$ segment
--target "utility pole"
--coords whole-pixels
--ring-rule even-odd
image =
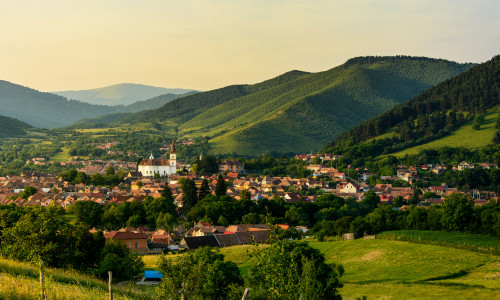
[[[250,290],[250,288],[246,288],[243,295],[242,300],[246,300],[249,294]]]
[[[109,279],[109,284],[108,282],[109,290],[109,299],[112,300],[113,300],[112,282],[112,271],[108,271]]]
[[[40,275],[41,293],[41,298],[42,300],[46,300],[47,299],[45,290],[44,279],[44,265],[43,260],[40,260]]]

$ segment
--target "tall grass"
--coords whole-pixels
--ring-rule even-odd
[[[106,282],[92,276],[82,274],[72,270],[66,270],[47,268],[45,270],[45,288],[48,299],[108,299],[108,287]],[[41,291],[39,279],[39,271],[38,267],[30,264],[0,258],[0,299],[39,299]],[[146,286],[138,286],[133,282],[126,282],[113,285],[114,295],[116,299],[149,299],[154,296],[154,288]]]

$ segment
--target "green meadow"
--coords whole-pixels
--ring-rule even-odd
[[[327,263],[341,263],[345,270],[342,280],[344,284],[341,293],[344,299],[356,299],[365,296],[369,299],[493,299],[492,295],[500,295],[500,256],[495,255],[500,247],[500,238],[460,233],[454,233],[419,231],[384,232],[380,237],[374,240],[334,241],[319,242],[309,241],[310,245],[324,253]],[[233,261],[238,264],[243,274],[247,274],[248,270],[252,264],[251,254],[269,246],[265,245],[256,246],[246,245],[219,249],[225,256],[226,260]],[[143,259],[149,268],[155,268],[157,256],[148,256]],[[412,241],[395,240],[394,236],[412,236]],[[467,249],[462,249],[464,242]],[[487,253],[483,253],[485,249],[489,249]],[[175,259],[176,255],[168,255]]]
[[[481,125],[480,130],[476,130],[472,129],[473,121],[470,121],[449,135],[440,139],[432,141],[428,143],[412,147],[390,155],[398,157],[402,157],[406,155],[412,155],[417,154],[424,149],[435,149],[447,146],[450,147],[464,147],[470,149],[476,149],[492,144],[492,140],[497,129],[495,127],[496,119],[498,115],[498,107],[489,110],[485,117],[485,121],[483,125]]]

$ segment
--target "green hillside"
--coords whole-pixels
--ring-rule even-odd
[[[36,127],[51,128],[65,126],[83,118],[90,118],[110,113],[114,113],[116,108],[108,106],[100,106],[67,99],[63,97],[49,93],[44,93],[22,86],[5,81],[0,80],[0,106],[2,107],[1,114],[7,116],[12,117],[31,124]]]
[[[416,154],[425,149],[435,149],[443,147],[462,147],[470,149],[476,149],[484,147],[492,143],[492,140],[495,134],[498,129],[495,126],[498,115],[498,106],[489,110],[485,115],[485,123],[481,126],[480,130],[476,130],[472,129],[474,121],[472,120],[466,123],[462,126],[448,135],[439,139],[423,144],[412,147],[406,149],[392,154],[393,155],[399,157]]]
[[[126,106],[120,107],[117,110],[118,113],[135,113],[147,110],[152,110],[161,107],[167,103],[176,99],[187,96],[192,95],[198,93],[193,91],[194,92],[189,92],[182,94],[165,94],[149,99],[141,101],[138,101]]]
[[[378,151],[371,151],[370,156],[397,153],[398,156],[417,153],[421,149],[435,148],[444,146],[478,148],[491,144],[496,131],[495,122],[500,101],[500,56],[496,56],[489,61],[476,66],[429,89],[407,102],[399,105],[374,118],[360,124],[341,135],[323,150],[347,153],[362,142],[369,141],[369,147]],[[473,128],[473,124],[484,117],[484,121],[479,130]]]
[[[0,116],[0,138],[11,137],[16,137],[26,135],[26,133],[25,129],[28,129],[34,127],[26,123],[13,118],[2,116]]]
[[[405,101],[410,99],[422,91],[450,77],[468,69],[471,64],[460,64],[443,60],[415,57],[361,57],[349,60],[345,64],[324,72],[314,73],[292,71],[258,84],[231,86],[178,99],[168,103],[159,109],[131,115],[109,126],[123,126],[143,122],[160,122],[173,124],[180,137],[209,136],[214,153],[224,153],[255,154],[274,151],[279,152],[301,152],[319,148],[346,130]]]

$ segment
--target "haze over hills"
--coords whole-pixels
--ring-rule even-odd
[[[174,89],[129,83],[123,83],[105,87],[85,90],[80,90],[58,91],[53,93],[67,98],[86,102],[92,104],[113,106],[120,105],[129,105],[134,103],[134,102],[147,100],[164,94],[171,94],[178,95],[197,91],[190,89]]]
[[[25,129],[34,128],[31,125],[13,118],[2,116],[0,114],[0,138],[11,137],[16,137],[25,135],[26,133]]]
[[[156,122],[175,129],[179,136],[209,136],[211,145],[216,153],[256,154],[274,151],[279,152],[301,152],[318,149],[346,130],[399,104],[410,99],[432,86],[470,68],[474,64],[461,64],[444,60],[419,57],[397,56],[399,57],[360,57],[349,60],[345,64],[323,72],[313,73],[292,71],[261,83],[250,85],[237,85],[184,97],[170,102],[158,109],[120,117],[109,126],[126,126],[143,122]]]
[[[7,116],[19,119],[25,122],[28,122],[36,127],[49,128],[61,127],[83,118],[95,117],[103,114],[115,112],[115,108],[108,106],[102,106],[94,105],[74,100],[69,101],[64,97],[48,93],[40,92],[36,90],[2,80],[0,83],[0,100],[1,114]]]
[[[183,96],[183,95],[166,94],[149,100],[136,102],[126,106],[121,105],[117,106],[95,105],[75,100],[69,100],[61,96],[49,93],[42,92],[6,81],[0,80],[0,114],[30,123],[36,127],[49,128],[63,127],[85,118],[93,118],[107,114],[122,113],[129,113],[158,108],[168,102]]]
[[[345,151],[354,150],[362,143],[370,149],[370,153],[363,156],[374,156],[393,153],[420,145],[418,149],[434,148],[438,146],[460,146],[468,148],[475,148],[491,144],[495,133],[499,129],[495,126],[500,106],[500,55],[494,57],[489,61],[476,66],[425,91],[408,102],[398,105],[384,113],[364,122],[345,132],[326,147],[325,151],[335,151],[341,148]],[[473,127],[476,122],[477,128]]]

